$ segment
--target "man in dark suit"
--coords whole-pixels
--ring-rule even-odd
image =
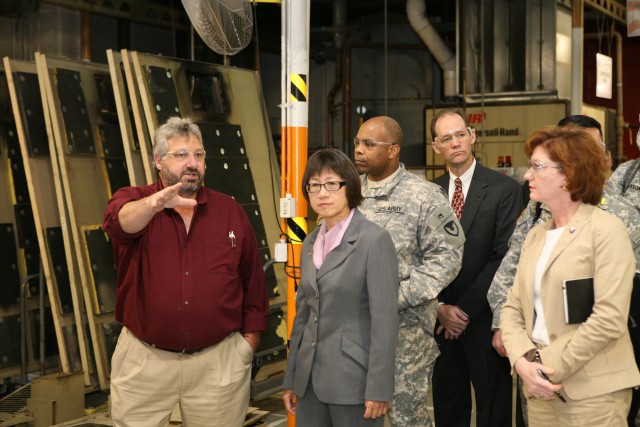
[[[509,363],[495,351],[492,345],[492,314],[487,301],[487,293],[495,272],[508,248],[508,241],[523,206],[521,186],[514,180],[477,163],[472,154],[472,147],[476,140],[475,131],[469,126],[465,113],[455,110],[444,110],[437,113],[431,121],[432,146],[435,152],[443,155],[449,172],[433,180],[447,192],[466,236],[461,270],[456,278],[439,296],[438,322],[435,333],[441,354],[436,361],[433,376],[433,397],[436,426],[469,426],[471,421],[471,382],[475,391],[476,411],[476,427],[511,426],[511,383]]]

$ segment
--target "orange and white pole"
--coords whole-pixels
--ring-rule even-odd
[[[287,267],[287,336],[289,340],[295,314],[295,295],[300,274],[301,245],[308,232],[307,219],[308,205],[303,196],[301,185],[308,155],[308,109],[310,0],[282,0],[282,58],[281,101],[282,115],[281,144],[281,197],[286,197],[289,193],[296,201],[295,217],[283,219],[283,228],[286,227],[290,242]],[[289,415],[288,426],[293,427],[295,423],[295,417]]]

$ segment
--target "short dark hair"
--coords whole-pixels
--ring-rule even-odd
[[[438,120],[442,117],[446,115],[457,115],[463,119],[464,123],[464,127],[470,127],[466,113],[460,109],[445,109],[437,112],[433,117],[430,124],[430,129],[432,140],[435,141],[436,136],[437,138],[435,127]]]
[[[306,187],[312,177],[319,175],[324,171],[330,171],[341,176],[345,182],[346,194],[349,208],[353,209],[359,206],[363,198],[361,188],[361,182],[355,165],[347,155],[336,149],[329,148],[316,151],[308,160],[302,181],[302,189],[305,199],[309,202],[309,196]]]
[[[565,127],[571,125],[575,125],[584,128],[597,128],[601,137],[603,136],[601,124],[598,121],[591,117],[586,115],[571,115],[562,119],[558,122],[558,126]]]
[[[580,201],[596,206],[601,200],[605,178],[606,159],[604,151],[596,144],[594,144],[592,136],[583,129],[573,126],[563,127],[549,126],[538,130],[529,137],[525,144],[525,153],[530,158],[536,147],[542,147],[548,154],[550,159],[561,164],[567,182],[566,186],[571,195],[572,201]]]

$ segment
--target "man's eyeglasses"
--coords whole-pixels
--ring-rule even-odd
[[[354,147],[357,148],[362,144],[367,150],[372,149],[378,146],[389,145],[394,145],[393,143],[380,141],[376,141],[372,139],[360,139],[356,136],[354,139]]]
[[[190,156],[193,156],[194,160],[198,162],[204,161],[206,154],[205,150],[196,151],[192,153],[185,150],[179,150],[175,151],[170,151],[166,153],[163,157],[169,157],[179,162],[183,162],[188,160]]]
[[[527,170],[532,170],[532,172],[540,176],[542,176],[543,171],[546,169],[555,169],[559,171],[563,170],[562,164],[558,163],[547,163],[535,162],[527,161]]]
[[[337,191],[341,189],[347,183],[344,181],[331,181],[324,183],[310,183],[305,186],[307,193],[316,193],[320,191],[323,186],[327,191]]]
[[[462,128],[453,130],[449,132],[445,135],[435,137],[434,140],[440,147],[448,146],[456,137],[458,141],[464,141],[471,136],[474,130],[470,127],[465,127],[467,128]]]

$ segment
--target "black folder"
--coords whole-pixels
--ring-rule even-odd
[[[577,324],[585,322],[592,313],[594,302],[594,296],[593,277],[568,280],[563,281],[564,312],[565,316],[565,322],[568,324]]]

